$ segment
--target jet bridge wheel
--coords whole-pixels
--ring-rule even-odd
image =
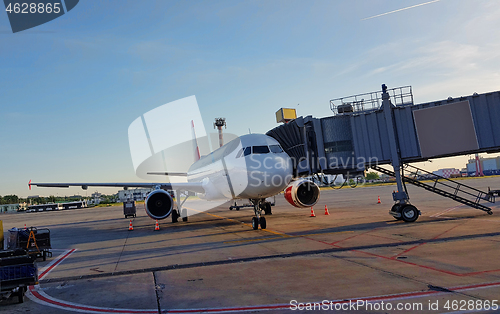
[[[400,208],[401,205],[399,204],[394,204],[391,209],[392,212],[397,212],[401,213]],[[397,220],[401,220],[404,219],[400,216],[401,217],[393,217]]]
[[[259,221],[257,217],[252,217],[252,226],[253,230],[258,230],[259,222]]]
[[[412,205],[408,204],[405,205],[404,204],[401,210],[401,219],[406,222],[413,222],[417,220],[419,216],[420,213],[416,207]]]

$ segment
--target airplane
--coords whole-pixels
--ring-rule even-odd
[[[266,220],[262,213],[271,214],[271,204],[265,199],[278,194],[284,190],[285,199],[292,205],[299,208],[307,208],[316,204],[319,199],[320,193],[319,187],[313,182],[307,179],[294,177],[292,161],[289,155],[283,150],[278,141],[271,137],[263,134],[247,134],[233,140],[205,156],[200,157],[197,147],[195,153],[195,162],[191,165],[186,173],[174,172],[151,172],[147,174],[159,175],[182,176],[187,178],[187,182],[173,183],[156,182],[152,183],[35,183],[29,182],[28,186],[47,187],[60,187],[79,186],[86,190],[89,186],[104,187],[121,187],[125,189],[132,187],[153,188],[145,200],[145,207],[147,215],[154,220],[160,220],[171,216],[173,223],[177,222],[179,217],[187,222],[187,211],[181,207],[189,196],[195,193],[202,199],[209,200],[226,200],[249,199],[253,205],[254,213],[252,220],[252,229],[257,230],[260,224],[261,229],[266,229],[267,225]],[[172,196],[167,191],[175,191],[179,202],[181,192],[187,192],[183,201],[177,204],[175,209]]]

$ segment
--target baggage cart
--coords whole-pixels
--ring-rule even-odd
[[[0,294],[3,299],[7,299],[13,295],[17,295],[19,304],[20,303],[24,302],[24,296],[28,286],[38,284],[38,271],[35,258],[31,256],[25,251],[20,249],[18,250],[8,250],[0,251]]]
[[[11,250],[23,249],[31,256],[38,258],[42,258],[44,262],[47,256],[52,257],[50,237],[50,229],[44,228],[28,227],[30,228],[17,229],[19,228],[13,228],[9,230],[9,236],[7,248]]]
[[[125,218],[132,217],[136,218],[136,202],[132,200],[128,200],[123,202],[123,211]]]

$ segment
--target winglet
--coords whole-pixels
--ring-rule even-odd
[[[33,180],[30,180],[28,184],[29,188],[30,191],[31,189],[31,181]]]
[[[194,144],[194,157],[195,161],[198,161],[201,157],[197,141],[194,124],[194,120],[191,121],[192,127],[192,132]]]

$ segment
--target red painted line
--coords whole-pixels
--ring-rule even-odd
[[[435,218],[436,218],[448,212],[452,211],[461,207],[464,207],[464,205],[457,205],[457,206],[449,208],[435,214],[430,216],[430,217]]]
[[[84,311],[103,313],[128,313],[132,314],[145,313],[150,314],[158,313],[158,310],[123,310],[117,309],[103,308],[83,306],[61,302],[54,300],[48,298],[42,295],[34,289],[34,286],[30,286],[29,289],[31,294],[38,299],[44,302],[54,305],[69,309]]]
[[[46,297],[34,289],[34,286],[30,286],[29,290],[33,297],[44,303],[58,307],[75,310],[80,312],[83,311],[94,313],[109,313],[132,314],[155,314],[158,310],[123,309],[102,308],[82,305],[61,301]],[[242,307],[220,308],[166,310],[161,313],[196,313],[235,312],[252,311],[267,310],[290,309],[290,304],[279,304],[275,305],[263,305]],[[361,300],[366,302],[395,300],[399,299],[419,297],[445,293],[444,291],[421,291],[398,294],[341,300],[331,301],[334,304],[341,304]],[[459,291],[477,289],[500,286],[500,282],[487,283],[449,288],[450,291]],[[74,248],[61,257],[42,274],[45,274],[59,264],[72,253],[76,250]],[[379,257],[386,259],[390,258],[367,252],[354,250],[352,251]],[[420,267],[433,269],[432,268],[403,261],[402,262]]]
[[[391,259],[395,259],[400,256],[413,250],[419,247],[428,243],[429,242],[424,242],[419,244],[418,244],[413,247],[402,252],[398,254],[391,257]],[[464,224],[459,224],[447,230],[431,239],[432,240],[434,240],[440,237],[450,231]]]
[[[500,269],[496,269],[494,270],[487,270],[483,271],[473,272],[468,273],[460,274],[460,276],[470,276],[482,274],[494,272],[499,272],[500,270]]]
[[[421,297],[442,294],[447,292],[431,290],[433,291],[421,291],[397,294],[360,298],[356,298],[341,300],[327,301],[330,303],[335,304],[356,303],[356,301],[374,302],[379,301],[388,301],[409,298]],[[245,307],[223,308],[215,308],[184,310],[167,310],[161,312],[163,313],[190,313],[213,312],[237,312],[257,310],[290,309],[290,304],[282,304],[280,305],[257,306]],[[493,282],[495,283],[490,283],[456,287],[457,288],[449,288],[450,291],[459,291],[484,288],[489,287],[500,286],[500,282]],[[300,302],[303,303],[322,303],[320,302],[314,302]]]
[[[362,233],[355,235],[352,236],[344,239],[342,240],[337,241],[330,243],[332,245],[348,240],[359,236],[367,234],[379,229],[380,228],[377,228],[370,230],[363,233]]]
[[[70,251],[63,256],[61,257],[48,268],[42,272],[43,273],[39,275],[39,279],[44,279],[42,278],[55,267],[59,264],[66,258],[73,253],[76,249],[71,249]]]
[[[30,292],[37,298],[45,302],[61,307],[75,310],[102,313],[116,313],[139,314],[139,313],[152,314],[157,313],[157,310],[145,310],[121,309],[102,308],[83,306],[75,304],[70,304],[47,298],[34,290],[33,286],[30,286]],[[161,313],[196,313],[235,312],[252,311],[267,310],[290,309],[291,304],[277,304],[275,305],[269,305],[247,306],[238,307],[218,308],[188,309],[181,309],[165,310]],[[343,304],[360,300],[367,302],[386,301],[402,299],[428,296],[446,293],[442,291],[420,291],[397,294],[377,296],[362,298],[354,298],[350,299],[329,301],[333,304]],[[500,286],[500,282],[493,282],[491,283],[487,283],[449,288],[447,289],[451,291],[460,291],[485,288]],[[301,302],[304,303],[320,303],[318,302]]]
[[[284,304],[282,305],[257,306],[242,307],[226,308],[215,308],[197,309],[193,309],[181,310],[183,309],[175,310],[162,310],[162,313],[203,313],[226,312],[241,312],[246,311],[267,310],[290,309],[290,304]]]
[[[356,252],[376,257],[399,262],[410,265],[435,271],[443,273],[450,275],[461,277],[464,277],[476,275],[487,273],[496,272],[500,272],[500,269],[482,271],[466,273],[458,273],[450,271],[448,271],[429,266],[423,265],[418,264],[410,262],[404,260],[394,259],[392,257],[388,257],[368,252],[364,251],[357,250],[353,250],[351,251]]]
[[[397,257],[423,245],[429,242],[425,242],[417,245],[407,250],[392,257],[389,257],[368,252],[354,249],[348,251],[369,255],[375,257],[399,262],[413,266],[426,269],[443,273],[454,276],[460,277],[464,277],[494,272],[500,272],[500,269],[474,272],[466,273],[458,273],[437,268],[429,266],[414,263],[403,260],[397,259]],[[338,241],[331,243],[315,239],[308,237],[303,237],[303,238],[325,244],[335,247],[345,249],[349,249],[335,244],[361,235],[366,234],[374,230],[367,232],[349,237],[343,240]],[[436,239],[448,232],[463,224],[455,226],[444,232],[431,239]],[[368,236],[374,236],[373,234]]]
[[[396,241],[400,242],[404,242],[403,240],[390,238],[388,237],[381,236],[372,234],[370,234],[367,236],[374,237],[385,239]]]
[[[469,290],[474,289],[485,288],[489,287],[500,286],[500,282],[494,282],[490,283],[485,283],[472,285],[464,286],[460,286],[452,288],[449,290],[456,291]]]

